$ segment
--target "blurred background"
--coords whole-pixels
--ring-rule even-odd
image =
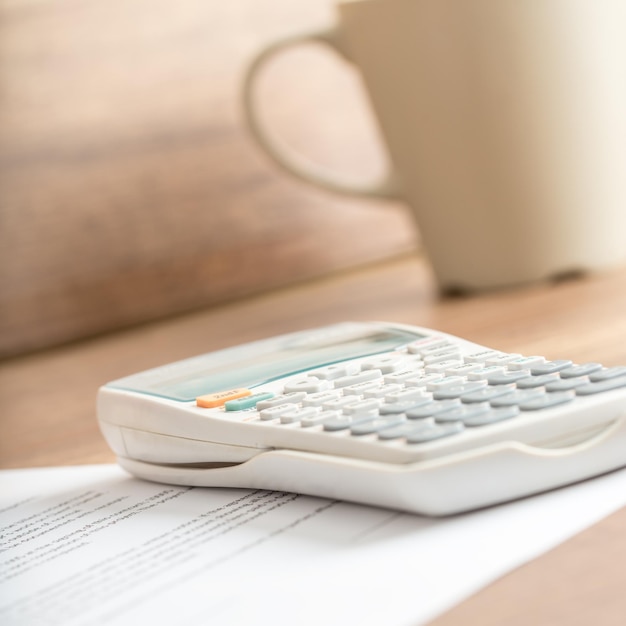
[[[335,21],[331,0],[231,0],[224,2],[189,0],[1,0],[0,5],[0,357],[16,355],[223,302],[402,254],[415,248],[417,235],[404,206],[336,197],[294,181],[276,168],[257,148],[242,124],[240,90],[243,71],[257,49],[283,36],[326,27]],[[385,155],[356,74],[327,50],[310,45],[278,57],[265,71],[259,84],[259,98],[267,123],[296,150],[355,179],[370,179],[385,170]]]

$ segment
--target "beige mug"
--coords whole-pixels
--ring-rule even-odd
[[[444,289],[481,289],[519,284],[567,273],[603,268],[626,260],[626,0],[356,0],[338,3],[338,24],[329,30],[290,37],[266,47],[250,65],[244,83],[244,108],[250,129],[262,147],[282,167],[299,178],[332,191],[359,196],[403,199],[412,210],[439,282]],[[352,62],[360,73],[390,155],[391,171],[380,181],[358,187],[322,171],[283,146],[264,125],[255,106],[254,89],[258,71],[271,56],[291,46],[308,42],[324,42]]]

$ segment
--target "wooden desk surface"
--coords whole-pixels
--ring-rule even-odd
[[[598,360],[610,365],[626,362],[626,268],[562,283],[453,299],[438,299],[426,262],[413,255],[208,310],[0,363],[1,467],[17,467],[108,462],[114,461],[97,429],[93,402],[98,386],[109,380],[153,366],[236,343],[348,319],[358,320],[377,319],[402,322],[437,328],[493,347],[554,358],[565,356],[579,361]],[[623,583],[626,578],[626,509],[622,510],[537,560],[512,572],[434,622],[437,626],[476,625],[553,625],[624,624],[626,605]]]

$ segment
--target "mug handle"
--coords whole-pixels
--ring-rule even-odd
[[[396,176],[391,170],[378,182],[362,184],[352,183],[337,177],[298,154],[291,151],[277,140],[262,122],[255,106],[254,91],[255,82],[260,69],[271,57],[289,47],[312,42],[326,44],[338,53],[347,58],[339,44],[336,30],[332,29],[288,37],[273,43],[261,50],[251,62],[244,76],[243,87],[243,108],[247,124],[252,134],[260,145],[275,162],[279,166],[301,180],[340,194],[380,199],[402,199]]]

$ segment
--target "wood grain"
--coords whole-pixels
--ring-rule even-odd
[[[239,0],[230,3],[154,0],[33,0],[0,4],[0,357],[20,353],[220,302],[401,253],[415,246],[416,233],[403,207],[338,199],[292,180],[272,166],[245,131],[239,107],[241,74],[256,50],[279,37],[332,23],[331,1],[292,3],[287,0]],[[259,96],[269,122],[292,146],[329,167],[368,179],[384,168],[384,155],[355,73],[324,50],[304,48],[275,61],[261,79]]]

